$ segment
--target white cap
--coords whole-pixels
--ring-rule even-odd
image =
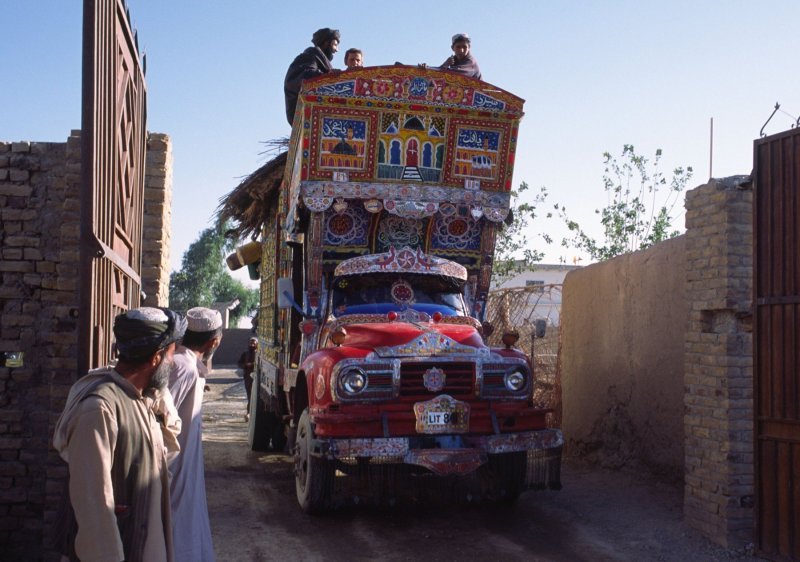
[[[195,307],[187,311],[186,316],[188,325],[187,330],[194,332],[207,332],[219,329],[222,325],[222,318],[219,311],[203,307]]]

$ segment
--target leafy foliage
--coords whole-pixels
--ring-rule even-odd
[[[231,324],[235,325],[241,317],[253,311],[259,304],[258,290],[248,288],[244,284],[230,276],[224,262],[225,254],[233,250],[235,242],[226,240],[224,236],[225,226],[219,228],[211,227],[201,232],[197,240],[191,244],[183,256],[181,270],[171,273],[169,288],[169,307],[175,310],[184,311],[196,306],[209,306],[215,302],[226,302],[237,299],[241,302],[231,313],[230,318]]]
[[[495,258],[493,270],[493,276],[497,285],[523,271],[533,269],[535,263],[541,261],[543,253],[533,248],[527,234],[529,225],[537,218],[537,207],[545,201],[547,196],[547,190],[543,186],[534,196],[532,201],[519,203],[521,196],[530,189],[527,183],[522,182],[517,190],[511,190],[511,210],[512,222],[503,229],[498,231],[495,248]],[[543,233],[538,235],[548,244],[553,241],[547,234]]]
[[[604,232],[604,240],[599,242],[587,233],[580,224],[568,217],[565,207],[556,204],[555,209],[572,234],[571,238],[562,239],[562,245],[585,251],[595,260],[606,260],[622,254],[646,248],[656,243],[678,235],[679,231],[672,229],[673,212],[693,174],[692,167],[674,169],[669,180],[660,169],[661,149],[657,150],[652,163],[646,158],[636,154],[633,145],[626,144],[619,159],[606,152],[604,156],[604,169],[603,181],[608,200],[606,207],[595,211],[600,217]]]

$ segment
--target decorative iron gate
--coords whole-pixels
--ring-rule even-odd
[[[123,0],[84,0],[83,49],[82,148],[80,283],[79,373],[108,363],[111,358],[113,316],[129,308],[138,306],[140,301],[141,248],[143,212],[144,170],[146,147],[146,92],[143,67],[140,61],[136,36],[131,27],[129,13]]]
[[[762,555],[779,560],[800,560],[800,223],[800,130],[794,130],[760,139],[754,142],[755,187],[754,192],[754,276],[755,298],[754,323],[754,355],[756,501],[757,548]]]

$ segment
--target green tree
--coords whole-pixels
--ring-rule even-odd
[[[682,202],[681,196],[693,174],[692,167],[673,169],[672,177],[668,179],[660,169],[661,149],[657,150],[652,163],[646,158],[636,154],[633,145],[625,145],[619,159],[606,152],[604,156],[604,168],[603,182],[608,201],[605,207],[594,211],[600,216],[605,238],[600,242],[587,233],[579,223],[569,218],[565,207],[556,204],[555,208],[572,235],[562,240],[562,246],[576,248],[589,254],[592,259],[602,261],[626,253],[646,248],[656,243],[678,235],[678,231],[672,228],[676,203]]]
[[[534,194],[531,201],[519,203],[523,195],[530,189],[527,183],[523,181],[518,189],[511,191],[511,223],[498,230],[495,248],[495,259],[493,269],[493,275],[495,283],[500,284],[520,272],[534,268],[536,263],[542,260],[543,252],[533,248],[529,238],[529,226],[537,217],[537,208],[547,199],[547,191],[545,187],[541,187],[538,192]],[[545,233],[536,234],[547,244],[552,242],[550,236]]]
[[[226,240],[223,233],[225,229],[211,227],[201,232],[197,240],[191,244],[183,256],[181,270],[171,273],[169,288],[169,307],[175,310],[184,311],[195,306],[209,306],[215,302],[225,302],[237,299],[241,302],[231,312],[230,319],[232,324],[236,324],[241,317],[250,313],[258,306],[258,291],[247,287],[228,273],[224,260],[225,254],[233,249],[234,242]]]

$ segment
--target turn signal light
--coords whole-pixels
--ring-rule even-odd
[[[317,322],[313,320],[305,320],[299,323],[299,327],[302,333],[307,336],[313,334],[317,327]]]
[[[338,346],[342,345],[345,341],[347,334],[346,330],[343,327],[339,326],[330,334],[330,339],[334,345]]]
[[[432,316],[432,318],[433,322],[438,323],[442,320],[443,316],[442,313],[437,311]]]
[[[398,315],[396,311],[389,311],[387,314],[387,319],[390,321],[394,321],[397,319]]]

